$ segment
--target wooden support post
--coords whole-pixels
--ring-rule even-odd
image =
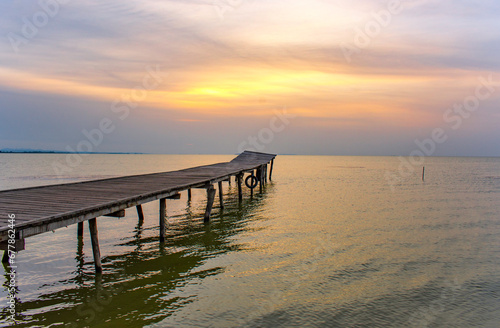
[[[102,272],[102,268],[100,252],[98,238],[98,234],[96,218],[94,218],[89,220],[89,228],[94,259],[95,269],[96,273],[100,273]]]
[[[84,230],[83,232],[84,226],[84,222],[79,222],[77,226],[77,236],[79,237],[83,237],[83,236]]]
[[[242,183],[243,175],[244,174],[240,173],[236,176],[238,187],[238,198],[240,202],[241,202],[243,198],[242,191]]]
[[[255,172],[253,170],[251,174],[255,176],[256,176],[256,177],[258,180],[257,171],[256,169]],[[256,188],[250,188],[251,190],[251,194],[250,192],[251,197],[253,197],[254,189]]]
[[[125,210],[121,210],[119,211],[107,214],[106,214],[103,216],[110,217],[119,217],[117,218],[125,217]]]
[[[269,178],[270,182],[272,179],[272,175],[273,167],[274,159],[272,159],[271,162],[270,167]]]
[[[188,191],[188,200],[191,200],[192,195],[191,188],[189,188]]]
[[[231,186],[231,176],[229,176],[228,181],[229,186]]]
[[[9,261],[8,250],[5,250],[3,254],[2,261],[2,263],[7,264],[5,263],[9,263]]]
[[[138,214],[138,218],[141,223],[144,219],[144,215],[143,212],[142,205],[137,205],[136,208]]]
[[[210,218],[210,216],[214,200],[216,191],[212,184],[210,184],[208,188],[207,186],[207,202],[206,211],[204,217],[204,222],[209,222]]]
[[[264,178],[266,185],[268,181],[267,177],[268,167],[267,162],[264,166]]]
[[[261,165],[257,170],[257,177],[259,184],[259,192],[262,193],[263,189],[263,178],[262,180],[263,174],[263,168]]]
[[[218,184],[219,194],[220,208],[222,209],[224,208],[223,195],[222,181],[219,181]]]
[[[170,196],[167,196],[166,199],[181,199],[181,194],[179,193],[177,193]]]
[[[159,219],[160,239],[160,243],[164,243],[165,239],[165,227],[166,207],[166,200],[167,199],[163,198],[161,199],[160,200]]]

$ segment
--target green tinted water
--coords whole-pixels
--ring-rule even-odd
[[[181,200],[167,200],[168,230],[165,246],[158,243],[158,202],[144,205],[145,221],[139,223],[135,209],[129,209],[125,218],[98,218],[104,273],[98,277],[94,275],[90,242],[86,227],[83,243],[76,239],[76,225],[26,239],[26,249],[17,255],[19,276],[17,299],[18,326],[121,327],[359,327],[497,327],[500,322],[500,277],[499,270],[500,248],[500,158],[427,158],[425,183],[421,181],[421,166],[391,189],[386,172],[398,173],[399,159],[394,157],[333,157],[277,156],[272,182],[251,199],[246,189],[243,203],[238,204],[236,186],[224,184],[226,202],[224,211],[219,210],[216,201],[212,222],[206,226],[202,221],[205,203],[205,191],[194,190],[191,202],[183,192]],[[56,160],[64,161],[64,155],[0,155],[1,189],[74,181],[120,175],[164,171],[230,160],[233,156],[90,155],[62,179],[55,175],[51,165]],[[8,324],[5,306],[2,312],[3,323]],[[8,294],[4,287],[2,297]]]

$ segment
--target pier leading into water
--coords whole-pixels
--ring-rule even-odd
[[[140,221],[144,219],[142,204],[159,200],[159,243],[165,242],[166,199],[179,199],[181,191],[187,190],[188,199],[191,195],[191,189],[196,188],[206,189],[207,199],[204,221],[209,222],[216,193],[214,185],[218,184],[220,208],[224,208],[223,193],[223,181],[230,182],[233,176],[238,187],[238,197],[241,202],[243,195],[243,184],[250,188],[252,195],[257,185],[261,192],[263,184],[272,179],[273,166],[276,155],[249,151],[245,151],[231,161],[168,172],[138,175],[63,184],[0,191],[0,249],[4,250],[3,262],[9,261],[9,252],[24,250],[25,246],[25,238],[78,223],[77,236],[83,236],[83,223],[88,220],[96,273],[102,272],[97,223],[97,218],[102,216],[123,217],[126,209],[135,207]],[[14,228],[12,224],[12,218],[8,215],[15,215]]]

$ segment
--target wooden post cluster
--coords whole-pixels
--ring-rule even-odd
[[[159,200],[159,238],[161,243],[165,243],[166,235],[166,199],[180,199],[179,192],[187,189],[189,203],[193,194],[191,188],[202,188],[207,190],[207,202],[204,217],[205,222],[209,222],[216,193],[215,185],[217,181],[221,211],[228,205],[224,203],[223,181],[228,181],[230,187],[233,175],[238,189],[238,199],[241,203],[243,199],[243,184],[245,175],[251,172],[253,184],[257,180],[261,193],[265,184],[272,179],[274,155],[255,152],[245,151],[232,161],[225,163],[219,163],[215,168],[207,165],[189,169],[156,174],[112,179],[84,182],[82,192],[74,196],[78,201],[64,203],[64,196],[74,190],[64,186],[43,186],[47,188],[46,195],[42,194],[34,196],[30,192],[29,188],[17,191],[13,190],[8,193],[0,193],[0,202],[7,201],[33,214],[28,220],[36,220],[38,215],[44,219],[43,225],[26,225],[22,227],[23,240],[15,241],[21,243],[24,250],[24,238],[50,231],[72,224],[77,223],[78,246],[83,249],[84,220],[88,220],[89,230],[96,274],[102,272],[102,267],[97,224],[97,218],[102,216],[119,217],[124,217],[126,209],[135,206],[137,211],[140,227],[144,220],[143,203]],[[57,205],[59,213],[46,213],[39,205],[44,203]],[[100,189],[103,195],[107,194],[112,196],[100,197],[89,192]],[[0,250],[4,250],[2,244],[6,242],[5,233],[0,231],[3,235],[0,244]],[[55,201],[51,195],[55,192],[59,195]],[[130,190],[120,189],[127,185],[131,186]],[[82,209],[79,203],[89,203]],[[425,168],[422,169],[422,180],[424,180]],[[57,216],[61,214],[65,214],[63,219]],[[254,188],[249,191],[253,197]],[[121,192],[114,195],[115,189]],[[4,261],[9,258],[4,254]],[[268,164],[270,164],[268,177]]]
[[[102,273],[102,266],[99,246],[97,224],[96,218],[94,218],[88,221],[94,259],[95,269],[96,273]],[[166,221],[166,199],[179,199],[180,194],[179,194],[159,199],[159,235],[160,243],[165,243]],[[209,183],[206,187],[207,197],[207,202],[204,217],[204,222],[209,222],[212,209],[215,197],[216,191],[213,184]],[[263,190],[263,184],[267,183],[268,164],[265,164],[258,167],[251,173],[256,177],[259,184],[260,192]],[[238,187],[238,200],[241,202],[243,198],[242,185],[245,173],[241,172],[234,177]],[[220,209],[224,209],[223,190],[222,181],[218,181],[218,186]],[[143,210],[141,205],[136,205],[139,222],[143,222],[144,218]],[[79,238],[83,237],[83,222],[79,222],[77,232]],[[274,159],[270,161],[269,180],[272,180],[272,176]],[[191,187],[188,190],[188,200],[191,200]],[[253,188],[251,188],[251,196],[253,196]],[[422,175],[422,181],[424,178],[424,171]],[[117,216],[115,212],[112,216]],[[231,178],[230,176],[228,180],[230,182]]]

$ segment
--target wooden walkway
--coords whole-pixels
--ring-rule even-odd
[[[94,255],[94,260],[97,272],[102,271],[97,234],[97,216],[124,216],[124,209],[136,206],[140,220],[143,216],[141,204],[160,199],[160,242],[164,241],[165,234],[166,198],[180,198],[179,191],[188,190],[188,198],[191,194],[191,188],[203,188],[207,190],[207,204],[204,220],[209,220],[215,194],[214,184],[218,183],[219,194],[221,207],[223,207],[222,190],[222,181],[229,181],[234,176],[238,185],[238,197],[242,200],[242,185],[245,173],[250,173],[246,179],[250,185],[258,183],[262,189],[262,184],[267,182],[267,168],[270,163],[269,179],[271,179],[275,155],[246,151],[229,162],[221,163],[168,172],[130,176],[73,183],[0,191],[0,249],[5,250],[4,261],[8,260],[8,245],[12,243],[12,231],[9,227],[9,215],[15,214],[15,244],[18,251],[24,249],[24,239],[28,237],[78,223],[78,234],[83,235],[83,221],[89,220],[89,226]]]

